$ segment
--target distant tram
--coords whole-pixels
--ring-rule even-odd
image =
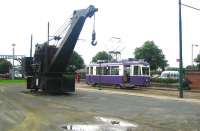
[[[86,82],[89,84],[95,85],[96,84],[101,84],[118,85],[121,87],[126,87],[145,86],[149,86],[150,84],[150,67],[148,63],[142,60],[123,60],[123,61],[108,63],[94,63],[90,64],[87,68],[86,78]]]

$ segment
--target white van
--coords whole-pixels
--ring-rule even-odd
[[[160,74],[162,75],[158,78],[166,78],[179,79],[179,72],[177,71],[164,71]]]

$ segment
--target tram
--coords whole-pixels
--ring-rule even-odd
[[[148,63],[143,60],[121,60],[123,61],[113,62],[106,62],[92,63],[87,67],[86,80],[87,83],[90,84],[94,85],[99,84],[118,85],[121,87],[128,87],[145,86],[149,86],[150,84],[150,67],[149,63]]]

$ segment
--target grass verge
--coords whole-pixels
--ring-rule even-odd
[[[21,80],[0,80],[0,84],[25,84],[26,82],[27,81],[23,79]]]

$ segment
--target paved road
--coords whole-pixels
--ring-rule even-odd
[[[40,93],[31,93],[23,87],[17,86],[0,85],[0,131],[40,131],[67,131],[71,129],[78,129],[82,128],[86,131],[101,128],[101,130],[114,130],[118,129],[122,131],[129,130],[140,131],[144,130],[151,131],[161,130],[172,131],[178,130],[183,131],[189,131],[193,130],[196,131],[200,130],[200,104],[196,102],[187,102],[175,100],[160,99],[140,96],[117,94],[107,93],[100,90],[92,91],[83,90],[79,89],[75,94],[53,95],[47,95]]]

